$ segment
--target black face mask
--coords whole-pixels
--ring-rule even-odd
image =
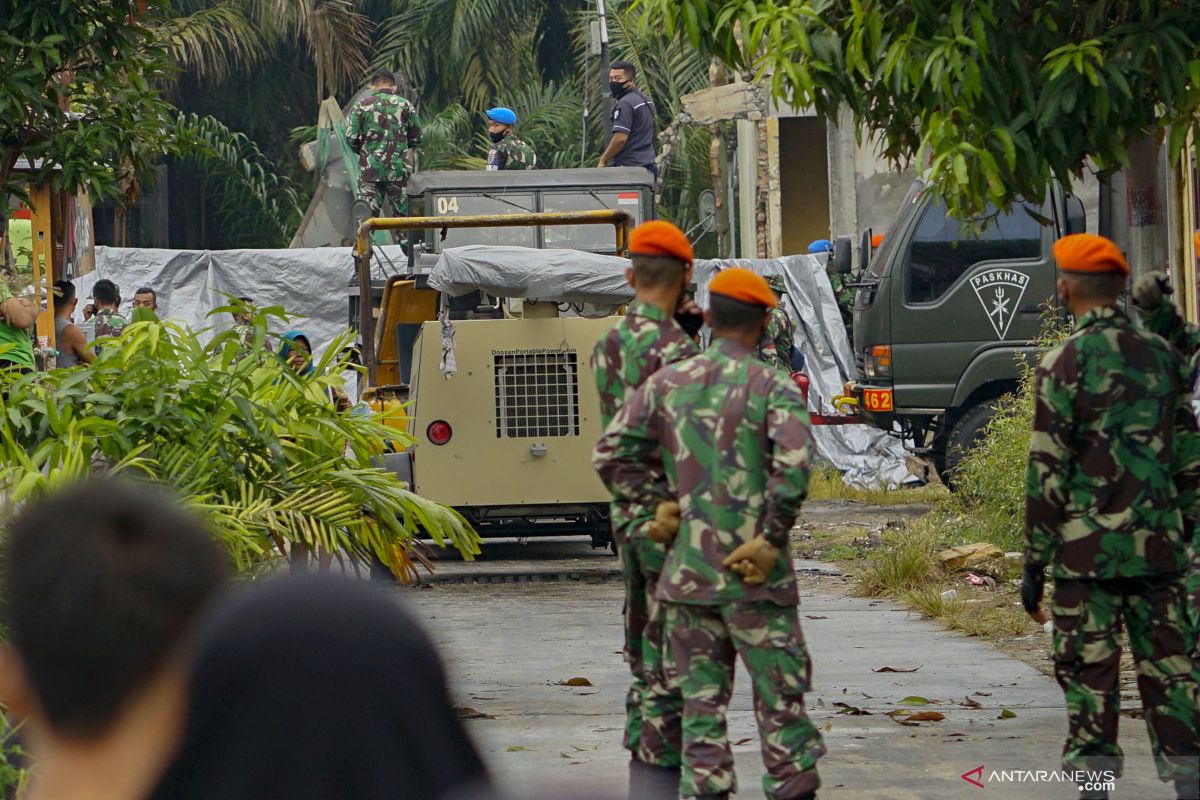
[[[507,132],[503,131],[498,131],[496,132],[489,132],[489,137],[493,143],[498,143],[504,139],[507,135]]]
[[[609,86],[612,96],[618,99],[629,91],[624,82],[609,81]]]

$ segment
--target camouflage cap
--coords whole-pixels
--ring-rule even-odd
[[[783,275],[778,274],[772,274],[764,276],[768,286],[777,294],[782,294],[786,293],[786,289]]]

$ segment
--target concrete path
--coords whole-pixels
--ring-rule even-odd
[[[842,581],[818,576],[837,569],[808,561],[802,592],[802,621],[815,664],[815,689],[807,701],[830,751],[821,762],[822,798],[983,798],[982,790],[959,777],[981,765],[988,798],[1074,798],[1077,787],[1057,781],[1034,782],[1014,771],[1057,771],[1065,724],[1061,692],[1053,680],[981,640],[954,634],[893,604],[845,596]],[[575,555],[594,570],[572,564],[570,573],[548,571],[516,583],[472,583],[467,569],[462,580],[402,591],[442,648],[458,704],[482,715],[467,723],[498,780],[517,798],[531,797],[534,788],[598,788],[605,796],[624,797],[627,756],[620,746],[622,705],[629,674],[621,658],[621,584],[606,576],[615,560],[581,546]],[[740,666],[730,721],[742,798],[761,798],[761,773],[748,681]],[[1121,735],[1129,763],[1114,798],[1170,798],[1174,793],[1155,778],[1143,722],[1125,718]],[[941,712],[947,719],[906,728],[884,715],[912,695],[928,699],[930,704],[917,709]],[[557,685],[573,677],[587,677],[591,687]],[[525,573],[524,565],[509,564],[509,578]],[[915,672],[874,672],[886,666]],[[850,716],[842,704],[868,713]],[[487,580],[505,579],[497,567]],[[1005,708],[1017,716],[998,720]]]

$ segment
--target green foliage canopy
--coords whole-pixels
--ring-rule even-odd
[[[66,0],[42,0],[38,2],[5,2],[0,18],[0,152],[0,214],[6,214],[13,166],[22,155],[39,165],[39,179],[51,176],[54,185],[71,190],[85,187],[102,196],[115,196],[125,189],[123,183],[162,155],[170,138],[169,108],[157,88],[169,65],[164,45],[149,27],[164,7],[163,0],[90,0],[84,4]]]
[[[883,154],[893,161],[928,160],[931,176],[954,214],[963,218],[983,215],[989,202],[1004,207],[1020,196],[1041,201],[1053,177],[1069,185],[1090,160],[1103,174],[1127,164],[1129,141],[1170,130],[1170,154],[1179,153],[1200,100],[1200,5],[1182,0],[978,0],[968,3],[961,0],[640,0],[645,22],[685,37],[702,50],[768,81],[774,97],[797,106],[812,106],[834,120],[842,107],[852,111],[857,125],[881,137]]]
[[[246,345],[234,330],[216,334],[205,344],[192,331],[157,321],[132,322],[119,338],[98,340],[102,350],[93,364],[22,376],[7,387],[7,398],[0,398],[0,496],[15,506],[100,468],[164,484],[205,515],[241,568],[253,568],[270,549],[297,543],[357,559],[374,553],[398,574],[412,576],[418,556],[412,545],[416,532],[457,548],[468,558],[479,552],[478,537],[455,511],[415,495],[393,474],[376,463],[389,439],[403,448],[412,440],[373,415],[337,413],[326,392],[341,381],[338,355],[350,337],[332,343],[310,377],[299,376],[264,347],[269,314],[280,316],[277,308],[256,311],[253,343]]]

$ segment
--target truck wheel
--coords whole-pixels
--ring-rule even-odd
[[[966,453],[973,448],[981,437],[987,425],[996,413],[997,401],[993,399],[985,401],[970,408],[954,423],[945,439],[945,446],[935,459],[937,470],[944,484],[952,490],[956,489],[955,476]]]

